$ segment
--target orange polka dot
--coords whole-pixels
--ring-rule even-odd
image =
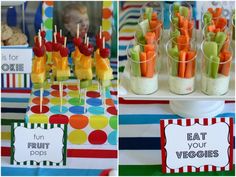
[[[36,97],[32,99],[32,102],[35,104],[40,104],[40,97]],[[42,103],[43,104],[48,104],[49,103],[49,99],[47,98],[43,98]]]
[[[53,1],[44,1],[48,6],[52,6],[53,5]]]
[[[51,92],[51,95],[55,97],[60,97],[60,94],[58,90],[55,90]],[[63,91],[63,97],[66,96],[66,92]]]
[[[105,41],[109,41],[111,38],[111,34],[110,36],[109,32],[105,31],[103,31],[103,36],[105,37]]]
[[[111,17],[112,15],[112,13],[110,9],[106,8],[104,8],[103,11],[103,18],[105,18],[106,19]]]
[[[71,115],[69,122],[71,126],[72,127],[76,129],[81,129],[85,128],[88,124],[88,117],[87,117],[83,115],[73,115],[72,117]]]
[[[76,85],[68,85],[68,87],[67,85],[68,89],[73,90],[78,90],[78,86]]]
[[[112,99],[106,99],[106,105],[113,106],[114,106],[114,103]]]

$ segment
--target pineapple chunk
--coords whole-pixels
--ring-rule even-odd
[[[80,80],[87,80],[85,79],[91,80],[93,77],[92,69],[90,68],[86,69],[82,68],[75,68],[75,73],[76,77]]]
[[[97,69],[96,72],[96,74],[100,81],[101,80],[109,80],[113,79],[112,68],[110,68],[106,70],[101,70]]]
[[[39,73],[31,73],[31,77],[32,83],[43,83],[45,81],[46,77],[46,72],[43,72]]]
[[[57,69],[56,72],[56,76],[58,81],[60,81],[67,80],[70,75],[70,69],[68,66],[67,68],[63,70],[61,69]]]

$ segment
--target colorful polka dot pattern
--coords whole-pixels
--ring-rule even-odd
[[[116,90],[112,88],[105,90],[106,99],[102,101],[102,94],[99,92],[96,81],[88,89],[86,93],[86,100],[85,99],[85,94],[83,90],[79,91],[78,86],[76,85],[63,85],[63,92],[62,107],[60,111],[60,105],[61,101],[59,96],[59,89],[58,85],[52,85],[48,86],[48,89],[44,89],[42,103],[42,112],[40,112],[40,105],[39,107],[40,99],[40,93],[38,89],[33,89],[31,96],[29,108],[25,117],[26,121],[33,123],[40,123],[63,124],[68,124],[68,143],[74,145],[87,145],[85,144],[100,145],[104,144],[117,145],[117,112],[116,108],[117,104]],[[87,105],[85,107],[85,100]]]
[[[109,45],[110,47],[111,43],[112,29],[112,27],[113,7],[112,1],[108,2],[110,1],[103,1],[102,18],[102,24],[103,34],[105,37],[105,39]]]
[[[46,32],[46,40],[48,41],[52,41],[53,25],[53,2],[48,1],[44,1],[43,3],[42,14],[43,25]]]

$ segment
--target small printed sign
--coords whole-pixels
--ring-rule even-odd
[[[17,123],[13,123],[11,130],[11,164],[18,165],[32,165],[57,166],[66,165],[67,139],[67,124],[37,124]]]
[[[226,171],[234,169],[233,168],[233,118],[227,118],[223,117],[223,118],[183,119],[174,119],[162,120],[160,121],[161,139],[162,165],[162,173],[172,173],[212,171]]]
[[[1,72],[4,73],[31,73],[32,59],[32,48],[15,48],[11,47],[7,48],[3,47],[1,49]]]

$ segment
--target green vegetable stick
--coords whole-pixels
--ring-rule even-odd
[[[211,68],[212,70],[210,63],[211,65],[211,58],[212,56],[216,56],[218,55],[217,44],[216,42],[210,41],[205,41],[203,45],[203,49],[204,55],[208,58],[206,59],[205,60],[206,73],[208,77],[211,77]]]
[[[177,29],[176,28],[173,32],[172,31],[170,35],[172,39],[173,37],[175,42],[176,44],[177,42],[177,40],[176,40],[179,35],[180,37],[180,31]],[[173,45],[173,44],[172,43],[172,45]]]
[[[215,39],[216,44],[217,42],[218,48],[218,52],[219,54],[225,42],[227,37],[226,33],[222,32],[217,32]]]
[[[150,7],[146,7],[145,9],[145,13],[146,17],[149,21],[152,19],[153,8]]]
[[[218,74],[219,65],[220,61],[220,58],[217,56],[211,56],[211,77],[213,78],[217,78]]]
[[[204,25],[205,25],[211,22],[212,20],[212,14],[211,13],[207,11],[204,15],[203,17]]]
[[[174,13],[178,13],[179,12],[180,4],[179,2],[175,2],[174,4],[173,2],[173,11]]]
[[[134,62],[131,63],[131,70],[134,76],[139,77],[141,76],[140,63],[139,64],[140,60],[140,56],[139,58],[140,51],[140,47],[141,46],[137,45],[132,48],[130,50],[131,57]]]
[[[146,36],[144,35],[148,32],[149,28],[149,22],[147,18],[146,20],[144,20],[138,24],[137,29],[138,27],[137,31],[141,31],[143,36]]]
[[[172,48],[168,49],[169,56],[170,55],[173,59],[171,61],[171,72],[172,76],[177,76],[178,74],[178,67],[179,53],[177,45],[176,45]]]
[[[174,28],[178,28],[178,24],[179,22],[178,17],[172,17],[172,23],[174,27]]]
[[[182,6],[179,7],[179,12],[181,16],[188,17],[189,15],[189,11],[188,7]]]

